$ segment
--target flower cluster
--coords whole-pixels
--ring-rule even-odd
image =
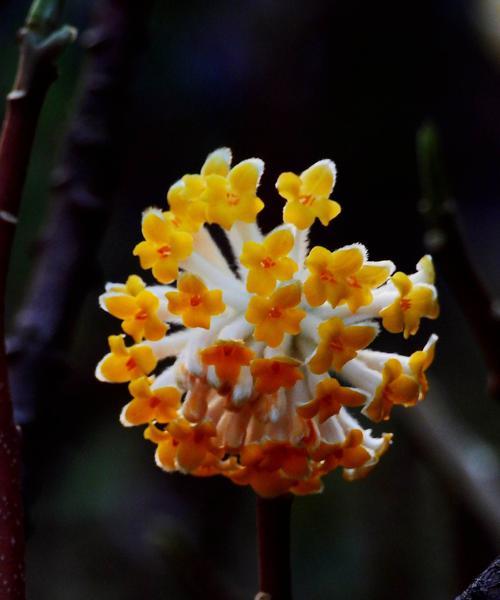
[[[168,192],[168,211],[149,207],[142,216],[143,240],[133,249],[143,269],[151,269],[156,283],[148,287],[138,275],[131,275],[124,284],[108,284],[100,300],[102,308],[122,321],[123,334],[109,337],[110,352],[98,363],[96,374],[101,381],[129,383],[130,400],[121,413],[124,426],[145,426],[145,437],[156,445],[156,462],[162,469],[204,476],[219,474],[269,497],[287,492],[306,494],[321,491],[323,475],[340,466],[346,479],[354,480],[367,474],[391,444],[391,433],[376,437],[349,413],[353,407],[375,423],[388,420],[394,406],[412,407],[423,399],[428,389],[426,371],[432,362],[437,338],[433,334],[422,350],[404,356],[367,349],[382,329],[408,337],[415,334],[423,317],[434,319],[439,313],[431,257],[422,257],[414,274],[397,273],[391,261],[369,261],[364,245],[354,244],[332,251],[318,245],[309,250],[308,229],[317,218],[325,227],[340,213],[340,205],[330,198],[337,174],[332,160],[320,160],[300,174],[282,173],[275,186],[285,201],[282,224],[264,236],[255,222],[265,203],[256,195],[264,165],[260,159],[247,159],[231,168],[231,151],[223,147],[208,156],[199,174],[183,176]],[[206,225],[219,226],[227,237],[233,256],[224,256]]]

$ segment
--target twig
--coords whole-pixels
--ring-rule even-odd
[[[269,499],[257,496],[257,518],[259,565],[259,575],[260,591],[256,598],[260,600],[292,600],[291,584],[290,551],[290,518],[293,495],[284,495]]]
[[[56,369],[60,372],[62,359],[68,347],[73,331],[68,324],[75,323],[87,292],[98,278],[96,255],[107,224],[111,206],[110,199],[115,188],[127,129],[125,115],[133,61],[144,40],[145,21],[152,3],[148,0],[137,2],[133,0],[107,0],[97,3],[92,27],[81,36],[89,54],[89,63],[84,75],[80,102],[65,144],[63,156],[54,174],[54,204],[39,247],[38,260],[26,299],[16,318],[14,331],[8,342],[10,370],[17,422],[24,426],[35,421],[40,403]]]
[[[6,281],[12,243],[31,151],[40,112],[48,89],[57,76],[55,61],[65,47],[75,39],[76,31],[68,26],[59,26],[63,2],[52,0],[36,0],[32,5],[24,26],[19,32],[20,54],[15,82],[12,90],[7,97],[7,105],[0,140],[0,475],[0,586],[2,599],[9,600],[24,598],[24,558],[23,517],[21,494],[21,455],[19,434],[14,424],[8,383],[5,347],[5,303]]]
[[[500,558],[497,558],[485,571],[480,574],[478,578],[474,581],[468,589],[455,599],[458,600],[498,600],[500,597]]]
[[[497,303],[491,299],[469,258],[458,222],[456,208],[450,197],[438,135],[434,125],[425,125],[420,129],[417,139],[417,147],[423,192],[422,212],[427,228],[424,240],[436,261],[438,271],[448,283],[473,331],[481,349],[489,372],[488,381],[490,393],[496,398],[500,400],[500,316]]]

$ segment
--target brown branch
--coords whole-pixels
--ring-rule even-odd
[[[15,83],[7,98],[7,105],[0,140],[0,470],[0,576],[2,599],[11,600],[25,598],[23,515],[21,493],[21,453],[19,433],[14,424],[9,390],[5,344],[5,304],[6,282],[12,244],[26,175],[39,116],[48,89],[57,76],[55,62],[62,50],[75,39],[76,31],[69,26],[57,27],[62,2],[37,0],[33,3],[25,25],[19,32],[20,54]]]
[[[284,495],[269,499],[257,496],[257,518],[259,565],[259,577],[260,591],[256,598],[260,600],[292,600],[291,582],[290,551],[290,518],[293,495]]]
[[[500,597],[500,558],[497,558],[485,571],[480,574],[478,578],[474,581],[468,589],[455,599],[458,600],[498,600]]]
[[[133,62],[144,41],[145,22],[151,5],[151,1],[119,0],[96,1],[96,9],[91,28],[81,37],[88,51],[89,61],[83,77],[81,96],[59,165],[54,174],[53,207],[38,249],[38,260],[27,296],[16,318],[15,329],[8,343],[11,377],[17,422],[24,426],[34,421],[51,373],[60,372],[62,359],[74,334],[70,323],[75,323],[87,293],[98,277],[96,257],[108,220],[111,205],[110,200],[118,178],[126,133],[126,109]]]

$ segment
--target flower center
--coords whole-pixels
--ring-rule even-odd
[[[403,298],[400,300],[400,304],[401,310],[406,311],[411,308],[411,300],[407,298]]]
[[[268,315],[271,318],[280,318],[282,315],[282,309],[281,309],[278,307],[274,306],[269,310]]]
[[[159,398],[155,396],[151,396],[149,400],[149,404],[150,408],[155,408],[160,405],[160,400]]]
[[[228,193],[227,196],[227,204],[231,206],[236,206],[239,202],[240,201],[239,197],[235,195],[232,193]]]
[[[260,266],[265,269],[273,267],[277,264],[276,263],[271,257],[265,257],[264,259],[260,261]]]
[[[329,347],[334,351],[338,352],[342,352],[344,347],[342,342],[340,339],[336,338],[329,342]]]
[[[303,196],[298,199],[298,202],[303,205],[305,206],[309,206],[313,204],[314,200],[314,197],[311,195],[306,195],[308,196]]]
[[[172,252],[172,248],[168,245],[167,244],[162,246],[157,249],[157,253],[163,258],[165,258],[171,255]]]
[[[325,269],[326,270],[321,271],[320,276],[319,276],[321,281],[329,281],[327,282],[335,283],[336,281],[335,277],[333,275],[330,271]]]
[[[141,320],[139,321],[146,320],[148,317],[148,313],[143,309],[136,313],[135,318],[137,320]]]
[[[193,307],[199,306],[202,301],[201,295],[197,294],[190,297],[190,305]]]
[[[137,364],[134,358],[132,357],[130,357],[125,364],[125,367],[130,371],[134,370],[136,368]]]
[[[273,362],[271,366],[271,370],[273,374],[277,375],[281,370],[281,366],[279,362]]]

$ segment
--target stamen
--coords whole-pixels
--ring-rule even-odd
[[[260,266],[263,268],[270,268],[276,265],[276,263],[271,257],[267,257],[260,261]]]
[[[172,251],[172,249],[169,245],[166,245],[162,246],[157,249],[157,253],[163,258],[165,258],[171,255]]]
[[[322,281],[326,281],[334,283],[336,283],[336,279],[335,278],[331,272],[327,270],[323,270],[320,274],[320,280]]]
[[[405,311],[411,308],[411,300],[408,298],[403,298],[400,300],[400,304],[401,310]]]
[[[343,348],[343,345],[340,339],[335,339],[331,341],[330,340],[329,347],[333,350],[338,352],[342,352]]]
[[[132,357],[130,357],[125,364],[126,368],[130,371],[134,370],[137,366],[136,360]]]
[[[138,320],[145,320],[148,318],[148,314],[144,309],[139,311],[138,311],[135,316],[135,319]]]
[[[307,195],[309,196],[304,196],[299,198],[298,202],[303,205],[305,206],[309,206],[313,204],[314,200],[314,197],[311,195]]]
[[[234,206],[238,204],[240,200],[240,198],[235,195],[231,193],[228,193],[227,196],[227,202],[230,206]]]
[[[155,396],[151,396],[151,397],[149,400],[149,404],[150,408],[155,408],[160,404],[160,400],[159,398]]]
[[[347,278],[346,276],[346,281],[349,286],[356,288],[361,288],[361,286],[355,276],[348,276]]]
[[[282,310],[278,307],[275,306],[271,308],[268,313],[268,316],[272,318],[280,318],[282,315]]]
[[[190,299],[190,304],[192,307],[196,307],[197,306],[201,303],[202,299],[200,295],[196,294],[197,295],[193,295]]]

